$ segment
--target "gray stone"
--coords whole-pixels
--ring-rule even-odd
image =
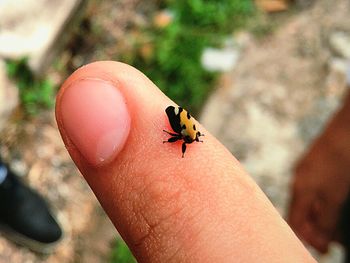
[[[331,34],[330,39],[330,43],[331,47],[336,54],[344,58],[349,59],[350,59],[350,35],[343,32],[335,32]]]
[[[0,60],[0,131],[1,131],[14,108],[17,106],[18,102],[18,91],[14,84],[10,81],[8,77],[7,78],[6,66],[4,61]]]
[[[0,58],[17,59],[24,57],[29,57],[29,64],[33,71],[39,73],[44,67],[48,65],[52,56],[54,51],[53,47],[57,45],[62,37],[65,27],[79,8],[83,0],[24,0],[20,1],[6,0],[0,0]]]
[[[203,53],[202,57],[201,62],[204,68],[209,71],[216,71],[223,72],[232,70],[236,64],[239,57],[239,53],[238,50],[230,48],[221,49],[211,48],[206,48]]]
[[[338,94],[342,95],[346,89],[347,85],[350,84],[350,60],[335,58],[331,58],[328,63],[328,68],[329,72],[327,78],[327,82],[326,84],[327,92],[331,94],[329,95],[333,95],[337,96]]]
[[[227,38],[224,44],[224,47],[220,49],[218,48],[208,47],[204,49],[201,59],[202,66],[207,70],[210,71],[227,72],[233,70],[237,63],[239,59],[241,51],[246,45],[250,40],[250,34],[243,32],[239,32],[233,37]]]

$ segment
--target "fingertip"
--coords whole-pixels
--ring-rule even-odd
[[[95,78],[83,78],[75,81],[68,86],[60,98],[60,107],[59,111],[60,125],[65,135],[74,145],[79,152],[86,160],[90,164],[96,166],[101,165],[112,160],[121,150],[125,143],[130,130],[130,116],[123,96],[114,83]]]

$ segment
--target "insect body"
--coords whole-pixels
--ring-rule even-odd
[[[179,140],[183,140],[182,149],[182,158],[186,150],[186,144],[189,144],[195,141],[198,142],[204,142],[199,140],[199,136],[205,136],[198,131],[197,131],[194,120],[191,116],[187,111],[180,107],[168,106],[165,111],[167,115],[172,129],[174,133],[162,130],[172,136],[167,141],[163,141],[163,143],[171,143],[175,142]]]

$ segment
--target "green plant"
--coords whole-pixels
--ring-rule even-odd
[[[224,38],[235,30],[243,26],[251,15],[255,12],[253,4],[251,0],[230,0],[226,1],[208,0],[194,0],[190,1],[180,0],[178,1],[170,0],[165,3],[165,8],[174,16],[169,25],[160,28],[156,26],[148,27],[142,35],[136,41],[135,50],[130,56],[130,52],[121,58],[128,63],[133,65],[142,71],[164,91],[168,96],[179,104],[187,108],[194,114],[198,113],[201,107],[213,86],[217,75],[206,71],[202,68],[200,60],[204,48],[208,46],[220,46]],[[150,46],[152,51],[150,56],[144,56],[140,51],[146,45]]]
[[[11,60],[7,61],[6,66],[8,75],[15,81],[19,90],[19,94],[21,103],[24,109],[28,114],[32,115],[38,113],[39,109],[44,108],[51,108],[54,104],[54,97],[55,89],[53,83],[48,79],[37,79],[33,74],[28,66],[27,58],[23,58],[19,60]]]
[[[116,244],[112,252],[111,262],[114,263],[136,263],[136,261],[126,244],[122,240],[118,239],[116,242]]]

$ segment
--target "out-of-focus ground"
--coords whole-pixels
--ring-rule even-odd
[[[287,213],[290,192],[290,183],[293,170],[293,166],[306,148],[321,131],[329,118],[339,107],[346,91],[346,68],[350,58],[350,3],[345,0],[330,1],[318,0],[313,7],[283,18],[284,23],[272,35],[260,40],[248,41],[239,61],[234,70],[222,76],[221,83],[204,108],[201,120],[204,126],[210,131],[236,156],[283,216]],[[325,262],[341,262],[339,252],[333,249],[327,257],[319,258]]]
[[[4,129],[1,136],[6,139],[0,148],[1,156],[10,162],[13,169],[23,176],[30,186],[38,190],[46,199],[64,230],[64,237],[53,254],[46,256],[41,256],[34,253],[25,248],[17,246],[3,237],[0,240],[0,262],[108,262],[111,245],[117,234],[108,218],[98,204],[94,195],[72,162],[64,146],[57,129],[53,111],[43,114],[31,122],[12,120]]]
[[[319,133],[329,117],[338,107],[346,91],[345,76],[346,61],[350,58],[350,8],[347,0],[317,0],[313,6],[297,10],[290,9],[287,13],[275,17],[276,30],[269,35],[257,39],[245,33],[241,34],[243,45],[238,63],[232,71],[223,75],[217,89],[208,100],[201,115],[201,121],[242,163],[281,213],[285,214],[289,198],[289,184],[292,174],[293,165],[315,136]],[[65,231],[65,236],[54,253],[48,256],[40,256],[15,245],[4,238],[0,238],[0,262],[107,262],[112,242],[117,233],[100,208],[93,194],[76,169],[66,151],[57,130],[54,118],[54,113],[51,109],[28,121],[24,119],[20,112],[15,112],[9,122],[4,125],[1,134],[0,153],[26,181],[45,196]],[[106,59],[108,55],[117,53],[118,45],[109,45],[114,40],[110,36],[123,38],[123,31],[148,22],[144,14],[147,7],[138,5],[138,1],[128,0],[115,5],[108,1],[89,12],[98,13],[100,26],[114,28],[110,35],[98,36],[97,41],[102,45],[107,43],[109,49],[101,54],[96,49],[92,52],[97,39],[85,38],[83,33],[75,37],[75,42],[62,51],[60,60],[68,60],[73,57],[69,64],[73,68],[97,58]],[[341,262],[341,252],[333,249],[321,262]],[[59,81],[65,76],[54,70],[50,70],[51,76]],[[5,104],[9,97],[0,94],[0,106]],[[87,28],[92,25],[84,24]]]
[[[0,156],[31,186],[43,195],[63,228],[64,236],[53,253],[49,255],[38,255],[23,247],[17,246],[0,235],[0,263],[16,262],[48,262],[52,263],[65,262],[109,262],[114,242],[118,234],[98,203],[93,193],[72,162],[64,146],[58,131],[54,115],[54,109],[45,111],[34,117],[25,117],[21,109],[15,110],[8,121],[4,122],[18,101],[16,85],[7,78],[5,62],[2,60],[7,58],[14,59],[29,55],[29,64],[34,71],[40,74],[42,70],[56,83],[62,82],[72,67],[76,67],[95,59],[99,59],[97,55],[93,56],[91,50],[93,44],[89,45],[91,39],[87,38],[82,40],[76,33],[72,27],[81,19],[81,12],[99,12],[96,16],[101,24],[113,21],[118,24],[114,33],[123,31],[125,25],[136,17],[137,10],[135,10],[136,1],[122,1],[113,5],[111,0],[99,5],[93,1],[98,9],[87,10],[84,1],[76,0],[53,1],[49,0],[25,0],[19,4],[9,0],[3,0],[0,4],[4,4],[9,9],[0,9],[0,14],[4,15],[0,22],[0,89]],[[53,64],[69,65],[62,69],[55,65],[45,69],[47,63],[56,53],[60,54]],[[108,42],[109,36],[105,35],[102,40],[98,37],[93,41],[99,41],[102,45]],[[75,43],[73,48],[70,39]],[[83,27],[80,31],[85,32]],[[76,55],[81,53],[85,56]],[[17,43],[11,45],[7,43]]]
[[[348,2],[343,0],[333,1],[319,0],[314,8],[308,9],[284,19],[284,24],[271,35],[259,40],[246,40],[246,46],[237,65],[233,71],[223,75],[216,91],[212,95],[202,112],[201,120],[208,130],[215,134],[244,165],[249,172],[265,191],[281,213],[285,210],[288,197],[287,184],[289,180],[293,164],[307,146],[322,129],[328,119],[338,107],[346,91],[346,69],[347,63],[346,54],[342,54],[332,42],[341,35],[345,37],[350,34],[350,6]]]

